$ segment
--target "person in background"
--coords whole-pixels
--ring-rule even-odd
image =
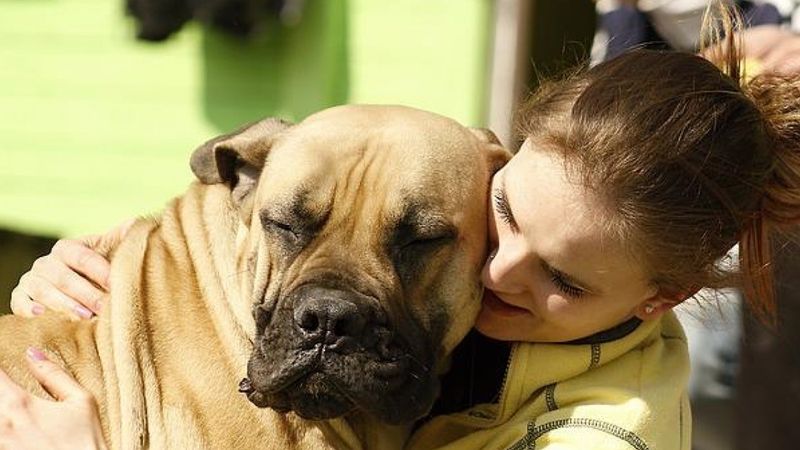
[[[699,51],[703,18],[710,0],[596,0],[596,7],[598,18],[597,28],[591,54],[592,64],[611,59],[632,48],[675,49],[680,51],[693,52]],[[742,12],[745,29],[741,32],[744,44],[744,58],[759,61],[762,70],[791,73],[800,69],[800,42],[795,33],[800,30],[800,2],[793,0],[767,0],[759,1],[723,0],[727,5],[736,4]]]
[[[703,287],[741,286],[751,309],[768,323],[776,317],[770,272],[762,269],[771,262],[768,243],[774,232],[798,224],[800,215],[800,78],[768,74],[744,81],[735,40],[725,38],[713,63],[695,54],[638,49],[561,80],[544,83],[522,108],[519,122],[526,141],[511,161],[493,177],[489,229],[490,252],[481,277],[486,288],[475,330],[457,350],[432,416],[421,421],[405,448],[595,448],[612,449],[647,448],[689,449],[691,424],[687,394],[688,360],[686,340],[672,310]],[[38,305],[78,313],[75,304],[94,309],[96,297],[72,298],[64,292],[88,292],[85,277],[100,279],[109,268],[87,248],[73,242],[71,251],[52,253],[21,286],[13,310],[22,315],[37,315]],[[737,242],[740,246],[739,270],[718,263]],[[95,433],[90,422],[72,432]],[[12,387],[0,380],[0,396]],[[79,265],[94,260],[95,269]],[[21,420],[13,412],[6,420]]]

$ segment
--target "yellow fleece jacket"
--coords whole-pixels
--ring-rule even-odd
[[[406,448],[410,450],[445,449],[515,449],[558,450],[564,449],[653,450],[690,450],[691,416],[686,389],[689,370],[687,342],[680,324],[672,313],[667,313],[660,320],[643,322],[630,334],[609,342],[580,345],[570,344],[513,343],[505,378],[498,404],[480,404],[465,411],[433,418],[418,429],[408,441]]]

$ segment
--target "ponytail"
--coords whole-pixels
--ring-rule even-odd
[[[776,312],[771,249],[771,237],[774,232],[786,230],[800,222],[800,77],[766,73],[756,75],[744,73],[743,44],[741,39],[742,19],[737,9],[718,0],[705,11],[701,52],[738,85],[745,96],[752,102],[760,117],[760,131],[765,137],[763,144],[766,148],[770,162],[760,184],[751,187],[762,194],[760,200],[752,212],[745,212],[739,237],[740,283],[751,310],[762,322],[774,324]]]
[[[774,154],[774,164],[771,176],[766,182],[763,202],[761,212],[766,220],[778,226],[793,225],[800,222],[800,77],[764,73],[755,77],[745,87],[763,117],[766,133],[770,138],[772,150]]]
[[[768,140],[767,144],[772,154],[772,167],[764,182],[762,198],[759,207],[742,233],[740,239],[740,269],[742,273],[742,286],[751,309],[762,321],[773,324],[775,320],[774,287],[770,236],[773,232],[786,230],[800,222],[800,77],[765,73],[752,78],[743,88],[753,101],[762,118],[764,130]]]

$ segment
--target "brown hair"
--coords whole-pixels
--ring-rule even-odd
[[[800,220],[800,78],[762,74],[745,83],[736,34],[737,21],[734,13],[723,13],[724,38],[707,25],[706,31],[717,36],[716,51],[708,52],[717,64],[696,55],[669,51],[635,50],[562,79],[546,82],[525,102],[518,115],[521,134],[541,147],[563,153],[568,169],[609,208],[614,233],[644,265],[661,292],[670,296],[689,296],[700,287],[742,287],[753,311],[765,322],[774,321],[775,308],[770,261],[770,233]],[[717,263],[737,241],[740,245],[739,271],[733,271]]]

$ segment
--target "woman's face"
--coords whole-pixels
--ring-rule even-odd
[[[607,238],[603,232],[604,212],[597,201],[580,186],[567,179],[561,155],[538,149],[527,140],[517,155],[493,177],[489,222],[491,254],[483,269],[482,280],[486,289],[476,328],[485,335],[500,340],[547,342],[562,342],[584,337],[615,326],[636,315],[643,319],[656,318],[672,305],[657,296],[657,289],[649,283],[640,266],[624,252],[620,244]]]

